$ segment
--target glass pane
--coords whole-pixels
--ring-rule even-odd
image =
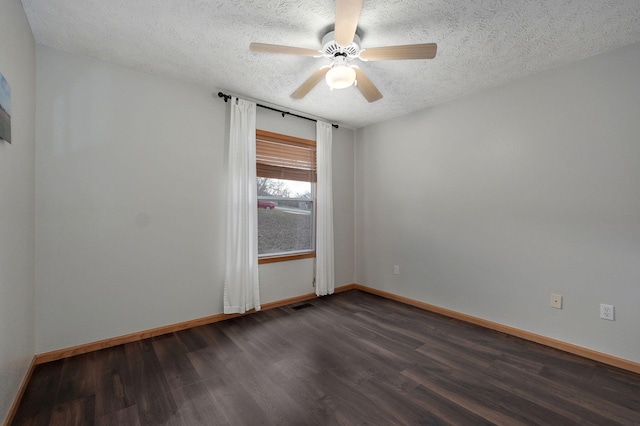
[[[312,198],[312,191],[311,182],[289,180],[257,177],[257,197],[297,198]]]
[[[310,251],[314,250],[313,231],[314,227],[313,208],[313,188],[311,183],[277,179],[263,178],[257,178],[258,200],[258,253],[262,255]]]

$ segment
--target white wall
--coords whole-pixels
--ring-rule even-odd
[[[12,125],[12,144],[0,141],[0,423],[5,418],[34,354],[34,312],[34,164],[35,128],[35,44],[21,4],[19,0],[0,0],[0,71],[11,85]]]
[[[640,156],[640,45],[635,45],[358,131],[356,137],[356,222],[357,282],[418,300],[635,361],[640,362]],[[615,304],[616,322],[599,320],[599,303]],[[564,295],[564,309],[558,310],[548,307],[552,291]],[[400,266],[400,275],[392,275],[394,263]]]
[[[224,257],[228,106],[208,90],[41,46],[37,50],[38,64],[36,198],[36,353],[40,353],[211,315],[222,312]],[[311,262],[305,260],[261,266],[261,299],[263,303],[313,292]],[[346,158],[338,160],[336,175],[349,177],[351,188],[338,194],[350,204],[343,207],[348,217],[337,224],[351,233],[340,241],[353,253],[353,131],[342,129],[336,132],[339,153],[346,152]],[[315,124],[258,110],[258,128],[314,139]],[[340,260],[335,272],[340,285],[353,282],[353,254]]]

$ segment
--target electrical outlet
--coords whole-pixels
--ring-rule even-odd
[[[612,321],[614,321],[615,309],[613,305],[604,304],[600,304],[600,318]]]
[[[393,273],[394,275],[398,275],[400,274],[399,265],[394,265],[393,268]]]
[[[551,294],[550,301],[550,306],[557,309],[562,309],[562,295],[556,294]]]

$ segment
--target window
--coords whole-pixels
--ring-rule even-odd
[[[316,172],[316,142],[264,131],[256,130],[256,156],[258,211],[258,251],[260,263],[264,263],[315,256],[315,194]]]

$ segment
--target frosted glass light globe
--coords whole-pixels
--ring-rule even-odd
[[[356,74],[355,70],[347,65],[336,64],[328,71],[325,78],[327,83],[331,89],[341,89],[346,88],[354,84],[356,78]]]

